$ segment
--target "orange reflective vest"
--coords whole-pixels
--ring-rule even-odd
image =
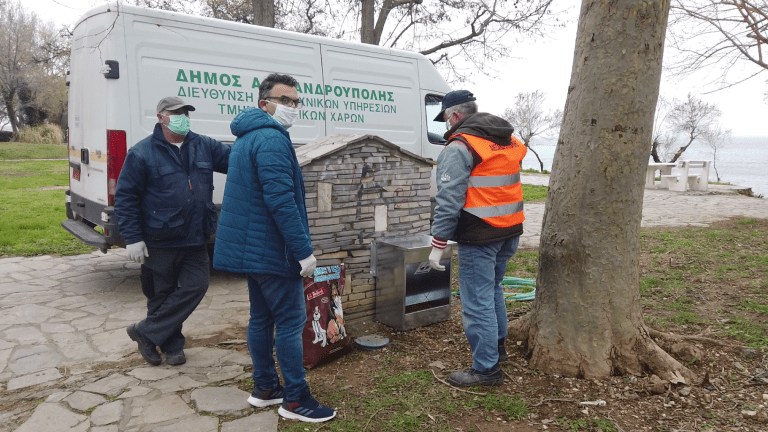
[[[463,210],[479,218],[494,227],[505,228],[520,224],[524,221],[522,185],[520,179],[520,163],[528,151],[525,145],[513,136],[510,145],[502,146],[480,137],[466,134],[457,134],[451,137],[461,136],[468,143],[482,160],[471,172],[469,178],[465,204]]]

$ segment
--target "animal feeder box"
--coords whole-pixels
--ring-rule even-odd
[[[445,271],[437,271],[430,267],[428,257],[431,251],[431,237],[422,235],[381,239],[373,243],[371,273],[376,279],[376,299],[375,320],[398,330],[407,330],[450,319],[450,309],[452,270],[452,259],[456,243],[449,242],[439,264],[445,266]]]

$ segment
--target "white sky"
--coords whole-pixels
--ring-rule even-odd
[[[483,76],[477,76],[474,83],[467,83],[460,86],[475,92],[482,111],[499,114],[512,105],[518,93],[540,90],[546,94],[545,109],[563,108],[570,79],[578,13],[578,6],[570,8],[569,16],[572,21],[567,27],[557,30],[549,39],[525,46],[514,46],[515,57],[491,65],[495,70],[502,71],[497,79],[488,79]],[[723,113],[721,123],[724,129],[731,129],[734,136],[768,136],[768,106],[763,100],[767,87],[768,73],[728,89],[707,95],[703,93],[714,88],[707,84],[716,77],[700,74],[682,79],[663,76],[660,94],[666,97],[684,99],[689,91],[700,99],[716,104]],[[46,20],[52,20],[58,24],[73,24],[85,11],[104,0],[24,0],[24,6]],[[577,0],[559,0],[579,5]],[[758,71],[755,65],[751,70]],[[667,56],[672,52],[667,49]]]

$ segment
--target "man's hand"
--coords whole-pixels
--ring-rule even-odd
[[[445,271],[445,266],[439,264],[442,257],[444,250],[436,247],[433,247],[428,259],[429,259],[430,267],[436,270],[441,271]]]
[[[430,266],[434,269],[440,271],[444,271],[445,267],[439,263],[442,256],[445,248],[447,244],[447,240],[442,240],[433,236],[431,242],[432,250],[429,257]]]
[[[298,261],[301,266],[301,271],[300,273],[302,277],[311,277],[316,269],[317,261],[313,254],[301,260]]]
[[[149,256],[147,248],[144,241],[140,241],[126,246],[128,253],[129,258],[135,262],[140,264],[144,264],[145,258]]]

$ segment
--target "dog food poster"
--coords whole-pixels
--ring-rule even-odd
[[[304,362],[305,367],[311,368],[318,364],[331,360],[347,352],[350,348],[349,341],[346,331],[341,300],[344,290],[345,273],[343,265],[318,267],[312,278],[304,278],[304,290],[307,313],[307,323],[303,332]]]

